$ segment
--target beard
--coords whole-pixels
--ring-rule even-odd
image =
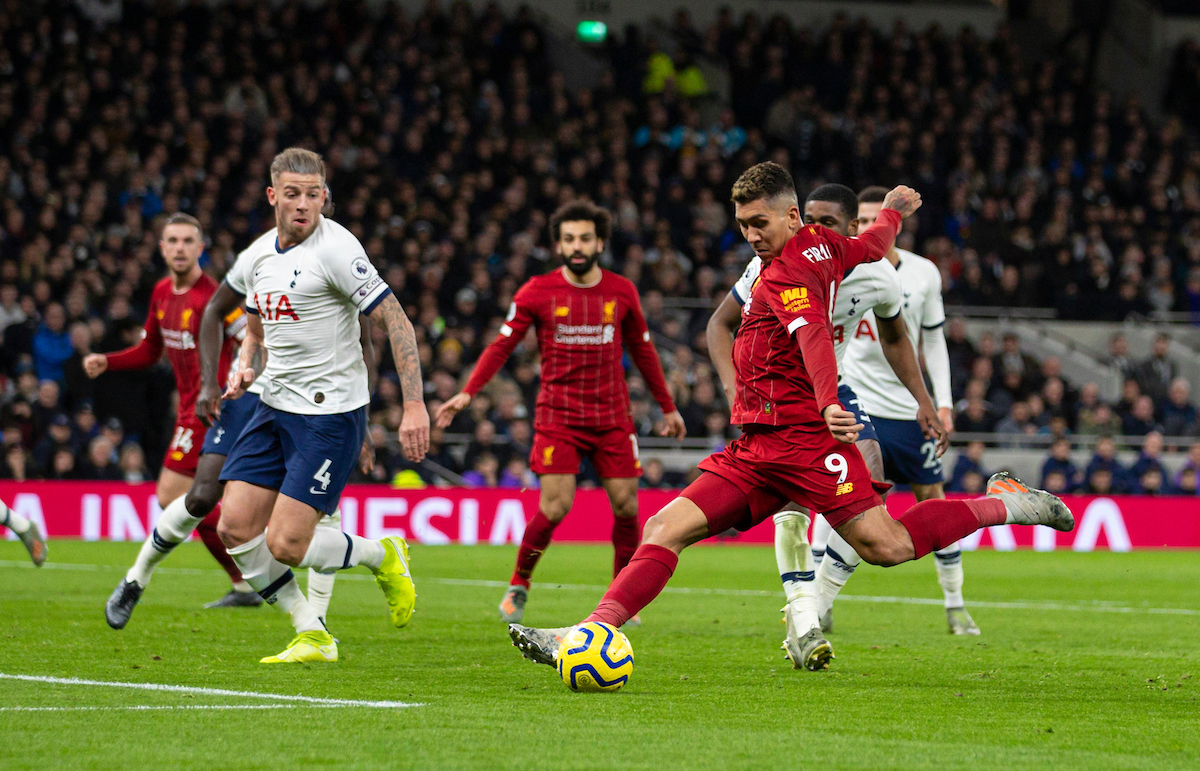
[[[597,262],[600,255],[596,253],[589,256],[578,253],[568,256],[564,256],[564,265],[575,275],[581,277],[587,274]],[[578,256],[584,256],[587,260],[581,264],[574,263],[573,259]]]

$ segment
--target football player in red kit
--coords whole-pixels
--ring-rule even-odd
[[[440,406],[435,420],[444,429],[498,371],[532,325],[536,329],[541,361],[541,380],[536,405],[530,467],[540,477],[540,509],[526,527],[510,584],[499,608],[503,621],[521,621],[535,564],[551,540],[553,531],[572,506],[581,457],[590,457],[613,508],[614,576],[621,572],[638,547],[637,490],[641,470],[622,358],[626,348],[664,414],[663,435],[683,438],[685,425],[673,402],[641,308],[637,289],[630,281],[597,265],[612,226],[609,212],[587,201],[565,204],[551,217],[550,228],[555,250],[563,260],[562,267],[528,281],[519,289],[499,334],[481,356],[463,390]]]
[[[733,186],[734,213],[744,236],[763,262],[763,270],[742,310],[742,322],[733,350],[737,387],[731,422],[741,424],[745,434],[699,464],[703,474],[646,523],[643,543],[586,620],[619,626],[654,599],[670,579],[683,548],[732,527],[745,530],[775,513],[789,500],[824,514],[829,522],[865,561],[887,567],[924,556],[986,526],[1001,524],[1046,525],[1065,532],[1074,528],[1074,516],[1057,496],[1029,488],[1003,472],[990,482],[987,497],[970,500],[928,499],[910,508],[896,520],[889,517],[858,449],[852,444],[863,427],[838,401],[836,365],[830,317],[842,277],[858,264],[882,258],[893,243],[903,218],[915,212],[922,202],[916,191],[901,185],[888,193],[876,222],[855,238],[844,237],[819,225],[803,225],[792,178],[782,166],[767,162],[749,168]],[[510,637],[527,658],[553,666],[559,641],[571,628],[539,629],[510,624]],[[832,650],[814,653],[812,669],[826,668]]]
[[[170,274],[157,283],[153,291],[141,341],[137,345],[119,352],[91,354],[84,358],[83,367],[89,377],[96,378],[106,371],[146,369],[157,363],[165,350],[173,369],[179,399],[176,424],[159,476],[156,493],[161,509],[187,493],[192,484],[207,430],[194,412],[200,385],[200,360],[197,345],[201,320],[208,302],[218,288],[218,283],[200,268],[199,259],[204,249],[203,234],[199,221],[187,214],[177,213],[168,217],[161,235],[160,248]],[[261,605],[261,599],[245,581],[215,532],[220,512],[214,510],[197,528],[205,545],[229,575],[233,588],[221,602],[225,605]],[[223,383],[233,341],[227,338],[221,357],[220,376]]]

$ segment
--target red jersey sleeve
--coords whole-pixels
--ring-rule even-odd
[[[515,296],[504,323],[501,327],[496,338],[487,347],[481,355],[463,389],[468,394],[473,396],[479,392],[501,368],[536,318],[535,310],[536,292],[528,283],[520,288]]]
[[[837,280],[833,275],[840,270],[831,258],[809,260],[801,249],[805,242],[790,242],[784,253],[762,272],[761,277],[771,311],[785,328],[789,336],[795,335],[816,397],[818,412],[822,412],[826,406],[837,403],[837,368],[829,322],[829,315]]]
[[[872,262],[883,258],[893,244],[899,232],[902,220],[900,213],[892,209],[881,209],[876,222],[855,237],[846,237],[825,229],[823,233],[834,248],[835,253],[839,254],[843,265],[843,273],[864,262]]]
[[[650,339],[650,334],[640,304],[640,300],[635,289],[631,286],[628,292],[629,311],[622,321],[622,336],[631,358],[641,373],[648,387],[664,414],[676,411],[676,406],[670,394],[656,349]]]
[[[151,303],[144,326],[142,338],[137,345],[118,352],[107,354],[108,369],[116,371],[121,370],[142,369],[152,366],[161,358],[164,346],[158,318],[159,306],[159,293],[156,289],[152,296]]]

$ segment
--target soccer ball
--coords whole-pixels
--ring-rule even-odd
[[[629,640],[619,630],[608,624],[597,622],[587,622],[575,628],[562,639],[557,659],[557,669],[562,680],[571,690],[586,692],[609,692],[619,690],[628,680],[633,670],[633,653]]]

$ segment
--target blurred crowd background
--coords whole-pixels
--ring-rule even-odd
[[[594,50],[603,65],[593,87],[572,89],[548,52],[548,33],[530,9],[506,16],[494,4],[430,4],[418,14],[385,4],[381,18],[357,1],[311,9],[293,0],[277,5],[241,0],[219,5],[91,1],[24,4],[9,0],[0,5],[0,413],[4,446],[0,478],[141,480],[154,477],[173,425],[175,390],[168,365],[86,379],[81,357],[133,345],[139,336],[151,288],[166,272],[156,246],[161,219],[175,210],[195,214],[206,230],[205,268],[219,279],[240,250],[275,223],[264,193],[272,155],[293,144],[325,155],[337,220],[355,232],[415,323],[431,410],[457,391],[523,282],[553,265],[545,222],[559,204],[586,195],[616,215],[604,264],[635,282],[688,434],[715,449],[733,436],[726,402],[707,358],[703,324],[752,255],[737,232],[727,194],[734,179],[754,162],[772,158],[792,169],[801,193],[822,182],[916,186],[926,202],[898,241],[940,265],[948,305],[1050,308],[1059,319],[1125,321],[1200,310],[1200,47],[1182,43],[1160,93],[1165,118],[1155,121],[1136,97],[1120,102],[1092,86],[1085,66],[1062,54],[1035,61],[1023,57],[1002,24],[990,38],[970,30],[875,28],[843,16],[821,29],[726,10],[709,28],[696,27],[685,9],[653,35],[631,25]],[[1195,494],[1200,446],[1193,446],[1183,472],[1167,473],[1159,460],[1164,444],[1185,449],[1199,432],[1194,396],[1163,341],[1135,353],[1120,334],[1110,340],[1110,360],[1126,377],[1119,401],[1105,403],[1095,383],[1068,381],[1057,359],[1030,357],[1016,336],[968,334],[962,320],[947,324],[959,430],[969,441],[948,473],[952,489],[975,490],[986,477],[989,446],[1050,446],[1042,480],[1053,489]],[[532,336],[521,345],[504,372],[434,443],[430,465],[409,467],[391,442],[401,414],[391,354],[379,335],[380,376],[371,411],[377,463],[368,479],[414,485],[449,479],[480,485],[536,486],[527,465],[538,365]],[[629,368],[636,431],[649,438],[661,417],[635,369]],[[1111,436],[1145,437],[1135,466],[1119,463]],[[646,456],[646,486],[674,486],[686,479]],[[1071,461],[1072,439],[1093,436],[1094,456],[1086,467]],[[728,100],[720,99],[709,81],[715,68],[729,81]]]

